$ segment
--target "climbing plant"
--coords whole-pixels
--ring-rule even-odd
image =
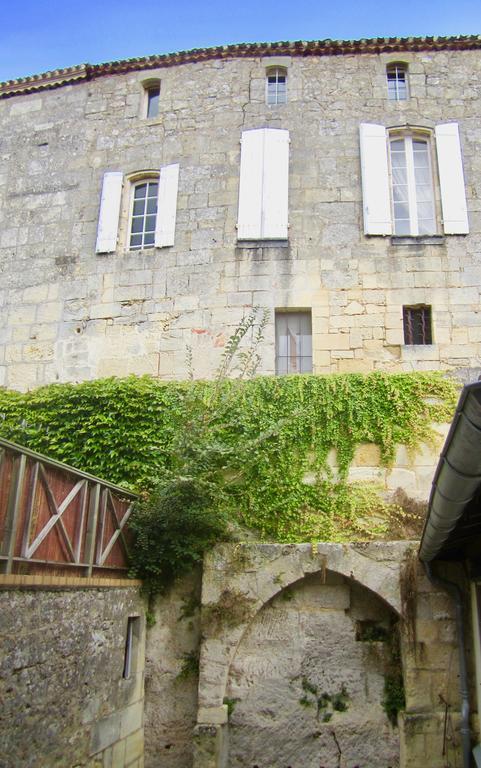
[[[258,364],[257,348],[266,320],[252,315],[230,340],[214,382],[162,382],[149,377],[112,378],[75,384],[55,384],[24,394],[0,389],[0,435],[137,491],[145,498],[133,523],[144,546],[144,559],[154,570],[159,565],[148,551],[152,533],[163,538],[168,562],[183,563],[189,544],[181,544],[182,531],[190,530],[193,563],[212,542],[227,535],[233,524],[255,531],[260,539],[291,542],[321,539],[335,541],[374,537],[383,532],[388,508],[375,487],[347,483],[347,475],[356,447],[365,442],[378,445],[383,464],[392,463],[398,444],[413,449],[421,442],[432,440],[431,423],[451,420],[457,394],[457,385],[440,373],[315,375],[249,378]],[[329,466],[328,455],[336,451],[337,474]],[[242,342],[249,334],[255,342],[243,349]],[[180,521],[184,509],[189,520]],[[166,569],[173,576],[176,567]]]

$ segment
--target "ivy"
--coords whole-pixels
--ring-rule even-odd
[[[364,443],[378,444],[383,464],[392,463],[398,444],[412,449],[432,438],[431,423],[451,420],[457,396],[456,384],[439,373],[390,374],[378,372],[367,375],[355,374],[319,376],[311,375],[256,378],[245,380],[219,378],[213,382],[161,382],[149,377],[111,378],[75,384],[53,384],[25,394],[0,389],[0,435],[59,460],[139,492],[157,493],[156,502],[163,511],[159,518],[144,504],[144,539],[148,539],[148,525],[164,529],[173,509],[164,489],[175,481],[176,510],[195,496],[197,501],[190,509],[189,531],[195,531],[208,510],[216,509],[206,539],[200,532],[192,560],[198,560],[208,540],[222,535],[227,519],[255,531],[261,539],[289,542],[316,540],[344,541],[355,538],[370,538],[381,532],[385,506],[374,486],[350,485],[345,480],[357,445]],[[330,450],[336,450],[338,474],[335,478],[327,461]],[[244,369],[256,368],[252,353],[245,352]],[[178,563],[185,555],[177,542]],[[175,549],[172,539],[166,539],[166,546]]]

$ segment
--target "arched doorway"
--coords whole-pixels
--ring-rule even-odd
[[[231,768],[394,768],[399,765],[399,738],[397,729],[391,724],[383,707],[386,675],[390,680],[396,673],[396,615],[392,608],[369,589],[343,575],[327,570],[308,575],[285,588],[266,603],[256,615],[240,641],[230,665],[224,702],[229,706],[228,764]]]

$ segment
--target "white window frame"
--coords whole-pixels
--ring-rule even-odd
[[[288,78],[287,69],[279,66],[275,66],[266,68],[266,76],[265,80],[266,84],[266,104],[269,106],[275,106],[287,103],[287,86]],[[274,93],[274,100],[270,101],[269,81],[269,77],[275,77],[276,79]],[[284,78],[285,87],[283,92],[279,93],[279,77]],[[283,97],[280,100],[280,95]]]
[[[435,234],[442,232],[446,235],[464,235],[469,233],[469,224],[461,142],[458,123],[437,124],[434,129],[421,127],[398,126],[390,128],[378,124],[368,123],[360,123],[360,151],[364,234],[371,235],[389,236],[393,234],[393,207],[391,159],[389,140],[409,136],[428,140],[431,183],[433,188]],[[413,236],[419,229],[415,226],[410,234],[399,234],[398,237]],[[417,212],[410,211],[410,215],[415,215],[417,222]]]
[[[391,101],[405,101],[410,99],[408,69],[408,64],[401,62],[393,62],[386,65],[386,81],[388,93],[388,99]],[[393,91],[389,88],[390,82],[395,82],[394,95],[392,95]],[[400,89],[399,84],[403,80],[403,90]],[[395,77],[390,79],[388,75],[394,73]],[[402,74],[403,78],[398,77]],[[403,91],[405,95],[401,95]]]
[[[417,208],[417,195],[415,175],[413,141],[420,141],[426,144],[426,150],[430,183],[431,202],[433,213],[433,226],[431,232],[421,233],[423,237],[437,234],[437,222],[438,218],[436,209],[435,190],[431,152],[431,138],[428,133],[402,132],[387,132],[390,176],[391,211],[394,236],[407,237],[413,237],[420,236],[419,227],[419,220]],[[394,177],[392,163],[392,155],[391,146],[394,141],[404,141],[404,152],[406,160],[406,164],[409,223],[409,233],[396,234],[396,222],[394,200]]]
[[[133,251],[149,249],[155,247],[155,234],[159,212],[158,207],[159,197],[158,192],[160,179],[158,174],[153,173],[144,177],[136,178],[130,182],[130,193],[129,214],[127,232],[127,250]],[[135,200],[135,190],[140,186],[144,184],[148,185],[152,183],[157,183],[157,194],[156,199],[157,203],[155,215],[155,223],[153,232],[154,238],[152,243],[144,244],[145,226],[145,220],[148,214],[145,209],[143,216],[144,226],[141,233],[133,233],[132,230],[134,216],[133,212]],[[131,238],[132,234],[142,234],[142,242],[140,246],[131,246]]]

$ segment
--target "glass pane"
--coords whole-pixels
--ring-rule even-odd
[[[396,219],[402,219],[404,218],[409,219],[409,207],[408,202],[405,201],[401,202],[394,202],[394,213]]]
[[[157,117],[159,112],[159,98],[160,88],[149,88],[147,97],[148,101],[147,112],[147,117],[150,118]]]
[[[312,371],[312,357],[310,356],[305,356],[301,358],[300,363],[300,372],[303,373],[311,373]]]
[[[148,187],[148,197],[152,198],[153,197],[157,198],[158,194],[158,182],[149,182]]]
[[[143,215],[145,206],[145,201],[144,199],[134,200],[133,213],[133,215],[136,216]]]
[[[156,216],[154,215],[150,215],[152,216],[147,216],[145,220],[145,231],[152,232],[155,230]]]
[[[131,232],[134,233],[138,233],[142,232],[143,228],[143,222],[144,220],[142,216],[138,217],[134,217],[132,220],[132,225]]]
[[[149,214],[156,214],[157,212],[157,197],[153,198],[148,198],[147,204],[147,208],[146,213]]]
[[[142,241],[142,236],[140,235],[132,235],[130,239],[130,247],[133,248],[137,248],[141,247]]]
[[[396,219],[395,222],[395,234],[400,236],[409,235],[411,234],[410,229],[410,224],[409,220],[404,219],[400,220]]]
[[[146,192],[147,186],[146,184],[140,184],[135,187],[134,198],[137,199],[142,198],[146,196]]]
[[[407,185],[397,185],[393,187],[393,198],[394,202],[407,202],[408,200]]]
[[[287,369],[287,358],[285,357],[278,357],[276,363],[276,373],[279,375],[287,374],[288,370]]]
[[[154,243],[155,236],[154,232],[147,232],[144,237],[144,245],[153,245]]]

